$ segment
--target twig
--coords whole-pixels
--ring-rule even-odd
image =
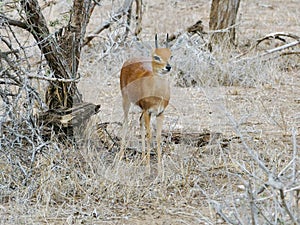
[[[72,82],[79,82],[80,80],[80,78],[71,79],[59,78],[51,77],[41,76],[31,75],[26,76],[30,79],[37,79],[50,81],[57,82],[71,83]]]
[[[0,26],[3,26],[3,24],[7,24],[9,25],[18,27],[24,29],[28,31],[30,31],[30,27],[27,23],[23,23],[23,22],[11,19],[0,14]]]
[[[143,14],[142,7],[142,0],[136,0],[136,23],[135,32],[135,36],[139,36],[138,35],[142,30],[142,12]]]
[[[277,39],[282,41],[285,42],[285,39],[282,38],[282,36],[285,37],[289,37],[296,40],[300,40],[300,37],[296,35],[289,33],[279,32],[275,32],[277,33],[271,33],[262,38],[257,40],[256,46],[260,44],[262,41],[272,39]]]
[[[297,142],[296,138],[297,136],[297,132],[295,128],[293,126],[292,131],[292,136],[293,152],[293,157],[292,174],[292,178],[294,183],[296,181],[297,171],[296,165],[297,159],[297,152],[298,154],[297,147]]]
[[[299,40],[283,45],[272,49],[266,50],[266,52],[262,54],[252,57],[244,58],[234,61],[233,62],[235,63],[248,60],[252,60],[260,58],[273,53],[284,50],[288,48],[293,47],[299,44],[300,44],[300,38]]]
[[[20,169],[24,175],[26,178],[27,176],[27,172],[26,171],[20,162],[19,160],[17,163],[17,164],[20,168]],[[25,179],[23,182],[25,181],[25,183],[26,183]]]
[[[298,224],[297,220],[291,212],[286,203],[283,189],[278,190],[280,191],[280,196],[282,203],[283,206],[289,216],[293,222],[294,225],[298,225],[299,223]]]
[[[120,138],[114,135],[109,132],[108,132],[107,128],[108,124],[116,124],[120,126],[122,126],[122,123],[118,122],[106,122],[104,123],[98,123],[97,126],[97,131],[100,132],[99,130],[101,130],[105,132],[108,137],[113,143],[114,144],[110,147],[116,146],[118,149],[120,145],[118,142],[120,141]]]
[[[238,125],[229,113],[226,113],[227,117],[231,122],[233,124],[234,128],[237,133],[237,134],[240,138],[241,142],[243,145],[245,149],[248,153],[255,161],[259,166],[266,174],[270,176],[271,174],[271,173],[264,163],[260,160],[256,152],[247,145],[245,139],[244,141],[244,137],[240,131],[238,127]]]
[[[285,52],[280,54],[280,56],[293,55],[300,55],[300,51],[291,51],[289,52]]]
[[[214,208],[217,214],[218,215],[227,223],[236,225],[240,223],[239,222],[231,220],[231,219],[226,216],[223,212],[219,203],[214,201],[211,203],[213,203],[212,205]]]
[[[255,198],[251,183],[249,180],[248,191],[248,195],[250,199],[250,207],[251,211],[252,225],[254,225],[258,224],[257,213],[257,208],[255,202]]]
[[[276,39],[278,39],[284,42],[286,42],[286,40],[281,37],[288,37],[296,40],[296,41],[279,47],[269,50],[267,50],[267,52],[257,56],[246,58],[244,58],[233,62],[238,62],[242,61],[255,59],[272,53],[278,51],[291,47],[292,47],[295,45],[299,44],[300,38],[300,37],[294,34],[281,32],[276,32],[278,33],[273,33],[269,34],[264,37],[257,40],[256,39],[256,43],[252,45],[251,46],[247,51],[234,58],[236,59],[240,58],[243,56],[247,54],[255,48],[262,42],[265,40]],[[283,53],[280,55],[299,54],[298,52],[297,52],[293,52],[289,53]]]
[[[297,45],[300,44],[300,38],[299,40],[286,44],[282,46],[281,46],[268,50],[263,54],[260,56],[264,56],[275,52],[281,51],[283,50]]]
[[[101,26],[97,28],[93,34],[87,36],[82,46],[84,46],[88,44],[93,38],[98,36],[98,34],[102,32],[104,30],[109,28],[112,24],[120,19],[120,18],[128,13],[132,6],[133,0],[125,0],[124,4],[123,5],[109,20],[104,22]]]
[[[207,32],[208,34],[221,33],[225,33],[230,32],[230,29],[234,28],[240,25],[240,23],[235,23],[237,24],[234,24],[226,28],[222,29],[215,30],[211,30]]]
[[[10,50],[11,51],[3,52],[0,50],[0,58],[3,58],[3,54],[5,56],[12,54],[14,54],[17,60],[18,58],[19,60],[19,54],[18,56],[19,50],[14,49],[11,43],[9,43],[9,41],[4,38],[0,36],[0,40],[4,42],[4,43]]]

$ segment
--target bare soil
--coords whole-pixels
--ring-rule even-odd
[[[190,74],[197,75],[201,81],[203,68],[191,55],[182,53],[188,45],[173,46],[172,74],[170,78],[172,94],[170,104],[165,112],[164,133],[178,132],[199,134],[208,133],[221,135],[216,139],[203,146],[183,143],[177,144],[165,140],[164,148],[164,181],[159,181],[156,177],[156,158],[152,158],[152,174],[147,176],[136,155],[122,162],[117,169],[110,167],[115,149],[108,151],[101,149],[95,127],[95,123],[110,122],[123,122],[123,116],[119,83],[119,73],[123,62],[131,56],[150,54],[154,35],[158,32],[161,42],[167,33],[182,31],[201,19],[204,25],[204,30],[208,31],[210,1],[198,0],[144,1],[143,29],[141,35],[141,45],[129,43],[125,46],[110,47],[109,35],[101,35],[83,50],[80,71],[82,77],[79,87],[85,101],[101,105],[101,112],[91,120],[90,130],[86,132],[90,137],[89,147],[84,146],[81,152],[68,151],[57,152],[48,158],[39,159],[37,167],[41,168],[39,188],[34,193],[32,198],[26,199],[25,193],[32,193],[28,189],[4,200],[0,208],[0,224],[173,224],[229,224],[217,209],[233,220],[237,218],[245,224],[250,221],[251,208],[247,186],[250,182],[252,190],[257,190],[268,181],[268,177],[247,152],[248,148],[254,150],[271,172],[284,176],[295,158],[299,161],[300,103],[300,55],[275,57],[268,60],[259,59],[253,64],[245,64],[239,71],[251,80],[251,83],[227,86],[223,85],[197,85],[193,87],[178,87],[177,80],[179,72],[183,70],[186,77]],[[282,1],[278,0],[254,1],[241,1],[238,19],[237,34],[237,48],[231,52],[219,51],[218,47],[213,54],[225,73],[231,59],[244,52],[259,38],[273,32],[285,32],[299,35],[300,17],[300,9],[298,0]],[[272,219],[272,212],[279,208],[281,201],[271,189],[256,198],[261,214]],[[140,149],[139,123],[140,110],[136,107],[132,107],[130,133],[128,146]],[[103,7],[96,11],[88,28],[89,33],[107,19],[108,11],[117,9],[119,4],[114,1],[114,6],[109,2],[104,2]],[[263,44],[244,57],[253,56],[281,44],[278,40],[271,40]],[[63,1],[46,13],[50,19],[54,17],[68,4]],[[286,191],[288,205],[299,210],[300,204]],[[113,124],[108,128],[111,134],[120,136],[121,129],[120,125]],[[286,213],[279,213],[279,220],[291,222]],[[205,76],[213,80],[219,79],[206,73]],[[299,182],[299,163],[297,163],[297,178]],[[59,160],[60,167],[54,167]]]
[[[297,133],[297,145],[299,145],[300,117],[300,107],[299,103],[300,89],[299,66],[287,68],[285,62],[274,60],[269,82],[254,81],[251,87],[239,86],[190,87],[184,88],[176,86],[176,73],[179,69],[174,59],[174,74],[171,78],[172,86],[172,95],[170,104],[165,113],[166,117],[164,128],[165,132],[177,131],[202,133],[208,131],[222,134],[224,138],[233,138],[244,134],[247,143],[272,164],[279,170],[282,158],[281,154],[291,155],[292,130]],[[284,3],[280,1],[242,1],[239,13],[237,32],[238,49],[242,50],[257,39],[273,32],[287,32],[299,34],[299,7],[297,1],[288,1]],[[172,201],[153,203],[155,202],[144,202],[148,207],[139,212],[140,208],[132,211],[130,216],[114,220],[112,224],[220,224],[224,222],[209,205],[207,197],[202,193],[190,198],[181,196],[180,192],[185,192],[184,187]],[[143,22],[142,40],[151,44],[155,32],[163,35],[167,32],[171,33],[183,30],[201,18],[203,22],[205,30],[208,30],[208,23],[210,2],[206,1],[144,1],[145,7]],[[98,64],[97,59],[87,67],[84,60],[82,64],[83,69],[89,76],[84,78],[80,84],[80,88],[86,100],[103,105],[99,117],[100,121],[117,121],[122,122],[121,94],[119,88],[119,72],[123,61],[133,53],[128,54],[122,54],[109,60],[106,65]],[[242,184],[234,179],[224,178],[220,170],[233,171],[236,166],[228,162],[224,162],[221,155],[226,153],[210,151],[219,151],[218,148],[210,147],[198,149],[192,146],[179,145],[174,147],[165,146],[166,157],[170,156],[179,167],[184,165],[183,161],[175,159],[180,158],[201,157],[203,162],[203,169],[212,170],[214,175],[220,179],[218,185],[224,188],[224,196],[230,196],[229,189],[225,188],[231,182],[235,184],[232,188],[238,191],[238,186]],[[139,110],[135,107],[132,111],[132,127],[131,146],[136,146],[139,140],[138,127]],[[229,156],[236,159],[246,158],[241,152],[239,141],[232,141]],[[278,45],[277,41],[270,41],[262,47],[267,49]],[[186,61],[191,60],[187,54],[177,57],[187,57]],[[172,195],[167,189],[165,195]],[[210,185],[204,185],[208,190]],[[197,176],[204,176],[200,172]],[[188,191],[193,192],[191,186]],[[198,68],[202,65],[193,65]],[[282,152],[274,151],[276,149]]]

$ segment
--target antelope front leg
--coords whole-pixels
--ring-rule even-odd
[[[142,145],[142,161],[145,160],[145,118],[144,116],[145,112],[143,112],[140,118],[140,129],[141,133]]]
[[[162,173],[162,162],[161,158],[162,154],[161,149],[161,138],[162,128],[163,124],[164,116],[165,115],[161,114],[156,117],[156,126],[157,132],[156,136],[157,146],[157,151],[158,167],[158,175],[160,176]]]
[[[144,123],[146,131],[146,136],[147,148],[146,163],[147,171],[150,175],[150,158],[151,144],[150,146],[151,140],[151,135],[150,122],[151,116],[148,112],[144,111],[143,113]],[[142,134],[143,148],[143,155],[145,151],[145,130]]]
[[[152,139],[151,132],[150,123],[151,115],[148,113],[146,113],[148,115],[145,118],[146,135],[147,143],[147,170],[149,175],[150,173],[150,160],[151,144],[151,137]]]

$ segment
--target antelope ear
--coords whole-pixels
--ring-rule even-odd
[[[155,47],[158,48],[158,45],[157,34],[155,36]]]
[[[166,48],[169,48],[168,44],[169,40],[169,36],[167,32],[166,39]]]

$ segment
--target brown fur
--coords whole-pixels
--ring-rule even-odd
[[[125,136],[127,127],[129,107],[131,103],[138,105],[142,110],[142,114],[140,119],[142,135],[143,159],[145,156],[145,136],[144,127],[146,128],[147,146],[147,165],[150,171],[150,148],[151,137],[150,120],[151,116],[156,116],[157,126],[157,136],[156,134],[157,144],[158,170],[161,173],[161,149],[160,144],[163,119],[163,113],[169,102],[170,96],[170,89],[168,79],[166,77],[171,68],[168,62],[171,56],[171,52],[169,48],[156,48],[153,53],[151,58],[137,58],[126,61],[121,69],[120,80],[120,87],[122,92],[124,116],[124,127],[121,150],[120,155],[120,159],[123,158],[125,145]]]

